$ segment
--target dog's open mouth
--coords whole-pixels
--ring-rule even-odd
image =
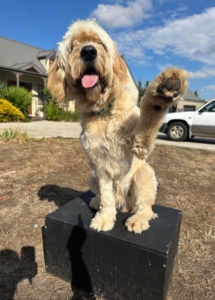
[[[99,76],[96,71],[93,67],[89,67],[86,71],[81,79],[82,86],[85,88],[92,88],[99,84]]]

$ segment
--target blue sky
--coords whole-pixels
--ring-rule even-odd
[[[48,1],[40,0],[34,1],[22,0],[1,1],[0,18],[0,35],[12,39],[46,49],[57,48],[57,42],[60,42],[68,27],[74,20],[92,17],[96,18],[100,25],[104,27],[111,36],[117,43],[119,52],[124,55],[136,82],[141,79],[144,85],[146,80],[151,80],[163,69],[170,66],[176,66],[186,69],[190,72],[189,88],[193,91],[198,90],[199,96],[207,101],[215,96],[215,0],[132,0],[128,1],[116,0],[76,0]]]

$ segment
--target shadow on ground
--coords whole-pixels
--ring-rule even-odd
[[[24,246],[21,250],[21,257],[13,250],[7,249],[0,251],[0,299],[13,300],[15,295],[16,289],[17,284],[24,279],[28,279],[30,284],[32,283],[32,279],[36,276],[37,272],[37,264],[35,261],[35,248],[31,246]]]
[[[67,247],[70,255],[71,265],[71,271],[72,275],[71,280],[71,286],[73,293],[73,297],[69,300],[85,300],[83,299],[92,300],[96,298],[93,295],[93,290],[90,275],[86,266],[84,262],[83,257],[82,248],[85,242],[87,235],[86,231],[83,227],[83,222],[79,213],[78,220],[78,224],[73,229],[68,242]]]
[[[49,202],[53,201],[59,207],[67,203],[76,197],[77,197],[84,192],[82,191],[78,191],[71,188],[66,187],[62,187],[55,185],[44,185],[46,186],[42,186],[38,192],[39,199],[42,200],[48,200]]]
[[[90,275],[86,266],[84,262],[83,257],[82,248],[85,242],[87,233],[83,227],[83,222],[79,214],[78,220],[78,224],[73,229],[67,244],[67,250],[68,248],[71,264],[71,288],[73,292],[73,297],[69,300],[91,300],[95,299],[92,288]],[[79,191],[66,187],[62,187],[55,185],[46,185],[42,186],[38,192],[39,199],[42,200],[54,201],[58,207],[62,206],[81,194],[84,192]]]

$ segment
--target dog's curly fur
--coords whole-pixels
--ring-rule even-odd
[[[91,207],[98,210],[91,222],[90,227],[98,231],[107,231],[113,228],[116,217],[116,208],[121,208],[122,212],[132,212],[125,225],[129,231],[140,233],[149,227],[149,220],[156,217],[151,208],[155,201],[157,190],[157,181],[153,170],[145,160],[153,149],[157,133],[163,118],[169,107],[186,92],[188,73],[175,67],[165,70],[151,82],[141,102],[140,109],[135,105],[131,95],[126,87],[127,79],[127,69],[123,59],[119,56],[115,44],[106,32],[93,20],[86,20],[73,23],[59,45],[57,57],[49,72],[48,86],[55,97],[60,101],[70,97],[76,100],[77,106],[81,113],[82,119],[82,132],[80,138],[83,147],[88,156],[91,169],[90,186],[96,196],[91,200]],[[83,83],[83,77],[93,75],[98,79],[93,86],[86,87]],[[85,59],[82,49],[93,50],[93,54],[89,52],[90,58]]]

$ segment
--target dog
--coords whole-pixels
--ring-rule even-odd
[[[96,196],[91,199],[90,206],[97,211],[89,226],[96,231],[108,231],[113,228],[116,218],[117,209],[121,209],[121,212],[130,212],[131,216],[125,221],[125,226],[129,232],[140,233],[149,228],[149,221],[158,216],[152,211],[152,206],[155,202],[157,191],[157,180],[153,169],[146,161],[154,146],[156,137],[163,118],[171,106],[185,94],[188,83],[188,72],[176,67],[167,69],[159,74],[149,85],[141,101],[140,108],[137,107],[126,85],[128,80],[126,64],[119,54],[114,42],[106,32],[92,19],[75,21],[68,30],[59,46],[56,59],[49,70],[48,87],[59,102],[69,98],[75,99],[77,107],[81,114],[81,121],[82,131],[80,137],[81,143],[88,157],[91,170],[90,187]]]

